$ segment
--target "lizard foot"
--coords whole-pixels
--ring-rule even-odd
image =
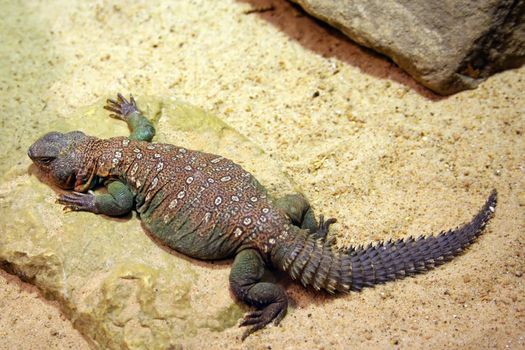
[[[113,113],[109,115],[115,119],[125,120],[127,116],[134,112],[138,110],[136,103],[132,95],[130,95],[130,100],[128,101],[124,98],[122,94],[118,93],[117,96],[117,101],[111,99],[107,99],[107,105],[103,107],[105,109]]]
[[[93,194],[89,193],[72,192],[67,194],[61,195],[57,200],[58,203],[64,205],[64,210],[77,211],[86,211],[95,213],[99,212],[95,205],[95,197]]]
[[[328,234],[330,225],[331,225],[337,222],[338,221],[334,218],[330,218],[325,221],[324,219],[324,215],[320,215],[319,220],[319,225],[317,230],[315,233],[318,237],[322,238],[326,238],[327,234]]]
[[[267,306],[263,309],[252,312],[245,315],[245,317],[239,326],[241,327],[248,326],[253,326],[245,330],[242,336],[241,340],[244,341],[248,336],[256,331],[261,329],[273,321],[274,325],[277,326],[284,317],[286,313],[287,303],[274,303]]]

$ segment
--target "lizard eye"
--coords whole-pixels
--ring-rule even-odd
[[[38,162],[44,165],[49,165],[54,159],[54,157],[40,157],[38,160]]]

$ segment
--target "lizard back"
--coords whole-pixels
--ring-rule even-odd
[[[155,236],[170,247],[189,256],[202,259],[218,259],[230,257],[241,247],[256,247],[262,252],[268,252],[277,239],[288,236],[289,222],[288,217],[272,205],[266,191],[251,174],[227,158],[171,145],[130,140],[122,137],[97,141],[105,144],[96,147],[104,151],[98,156],[97,175],[108,178],[117,178],[127,183],[135,195],[136,208],[145,227]]]

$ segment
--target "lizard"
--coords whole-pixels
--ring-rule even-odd
[[[111,216],[122,216],[136,209],[145,229],[163,244],[189,257],[205,260],[234,259],[229,278],[230,288],[235,298],[257,309],[246,314],[239,326],[246,326],[242,339],[272,323],[278,325],[287,312],[288,298],[284,289],[278,284],[264,280],[263,275],[268,268],[284,271],[307,287],[332,293],[347,293],[427,271],[457,256],[478,237],[493,214],[497,203],[497,193],[494,189],[480,210],[471,221],[454,229],[431,235],[384,241],[348,248],[337,248],[334,235],[329,234],[329,227],[337,221],[332,218],[325,220],[321,214],[318,222],[309,203],[302,194],[291,194],[278,198],[272,195],[248,172],[239,165],[222,156],[196,151],[173,145],[151,142],[155,134],[155,127],[139,109],[132,95],[128,100],[119,93],[116,100],[108,99],[104,109],[111,111],[110,116],[125,121],[130,129],[130,136],[101,139],[76,131],[64,133],[50,132],[38,139],[28,150],[28,155],[49,183],[68,191],[60,195],[57,201],[67,210],[84,211]],[[95,193],[91,190],[99,186],[106,186],[106,193]]]

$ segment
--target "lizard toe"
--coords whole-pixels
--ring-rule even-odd
[[[89,211],[94,212],[96,211],[95,204],[95,198],[93,194],[87,194],[76,192],[65,194],[60,196],[57,200],[58,203],[65,206],[64,210],[79,211]]]
[[[264,309],[248,313],[240,324],[240,327],[247,326],[253,326],[245,330],[241,339],[243,340],[251,334],[265,327],[273,321],[274,325],[278,325],[283,318],[286,312],[286,305],[279,303],[272,303],[264,308]]]
[[[320,215],[319,220],[319,225],[317,231],[314,233],[319,237],[326,238],[327,234],[329,233],[329,229],[331,225],[337,222],[338,221],[334,218],[328,218],[325,222],[324,215]]]
[[[117,96],[117,100],[109,99],[106,100],[106,104],[103,108],[115,114],[110,114],[111,117],[122,120],[129,115],[134,112],[138,110],[135,99],[130,94],[130,101],[126,100],[122,94],[118,93]]]

